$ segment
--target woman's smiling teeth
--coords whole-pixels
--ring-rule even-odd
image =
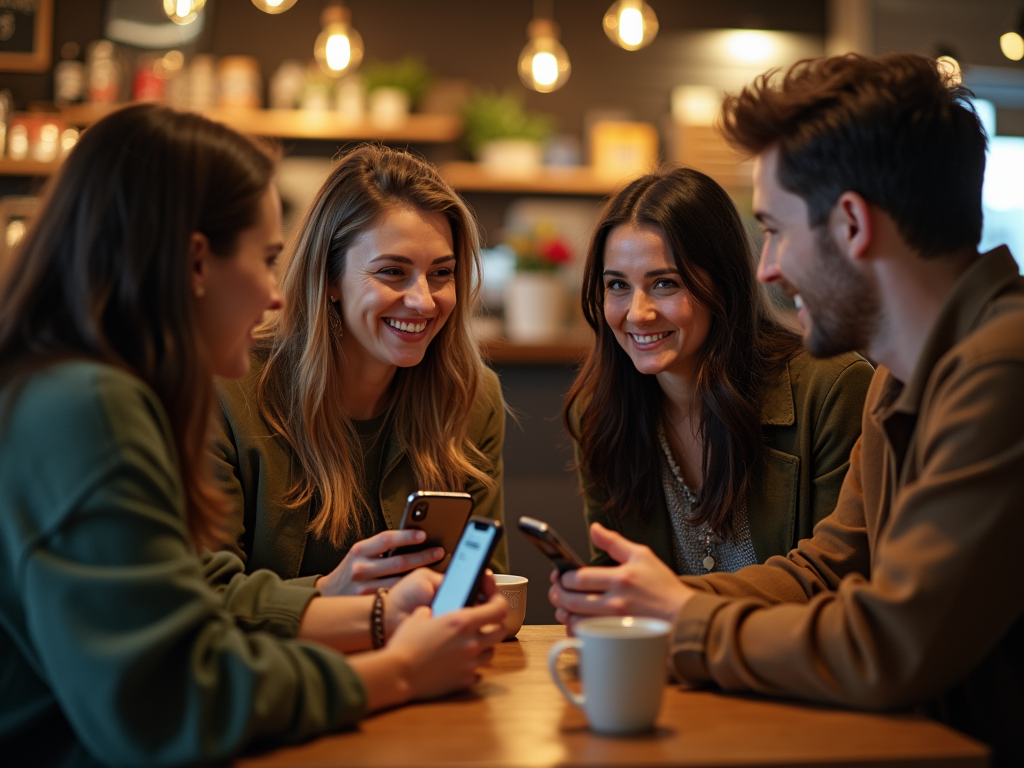
[[[630,335],[637,344],[646,344],[658,341],[668,336],[670,332],[662,332],[660,333],[643,335],[630,333]]]
[[[391,327],[397,330],[408,333],[419,333],[425,330],[428,321],[414,322],[407,322],[392,318],[384,318],[385,322]]]

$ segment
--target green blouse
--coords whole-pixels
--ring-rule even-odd
[[[19,764],[179,764],[227,759],[252,744],[283,744],[354,724],[366,710],[363,684],[338,652],[295,639],[300,618],[315,590],[286,584],[267,571],[246,578],[240,560],[225,552],[197,558],[187,538],[183,494],[172,435],[162,403],[144,383],[120,369],[91,362],[65,362],[35,372],[19,390],[0,389],[0,556],[0,762]]]

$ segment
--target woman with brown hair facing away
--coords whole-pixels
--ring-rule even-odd
[[[585,268],[582,301],[584,315],[597,336],[593,347],[570,391],[563,416],[576,444],[588,523],[593,525],[593,564],[613,564],[599,546],[602,525],[646,545],[680,575],[732,570],[787,553],[799,539],[810,536],[814,524],[834,509],[852,447],[860,433],[860,414],[873,368],[855,353],[818,361],[802,350],[800,337],[777,319],[755,274],[755,262],[742,221],[726,192],[710,178],[692,169],[680,168],[641,176],[616,195],[608,205],[592,239]]]
[[[351,725],[369,711],[466,687],[501,636],[505,605],[500,598],[432,620],[426,607],[441,577],[421,569],[393,588],[382,627],[372,621],[375,597],[320,597],[312,588],[287,585],[269,571],[246,577],[237,558],[227,552],[196,554],[220,542],[227,505],[211,476],[206,443],[214,397],[212,375],[241,376],[248,370],[252,330],[266,310],[282,306],[273,266],[282,244],[279,199],[271,183],[275,163],[258,145],[221,125],[152,104],[124,108],[91,127],[61,167],[0,291],[0,714],[0,754],[10,764],[168,765],[224,761],[249,746],[287,743]],[[391,637],[384,648],[347,659],[339,653],[378,646],[382,628]]]
[[[246,562],[247,571],[267,567],[281,576],[315,585],[326,594],[360,594],[391,586],[398,574],[442,559],[440,548],[387,557],[390,549],[422,542],[422,531],[398,529],[407,496],[417,490],[469,491],[476,514],[502,520],[501,453],[504,430],[504,405],[496,375],[484,365],[469,326],[479,271],[477,226],[469,210],[431,165],[405,152],[367,144],[348,153],[336,164],[301,221],[281,282],[286,306],[259,333],[251,372],[244,380],[219,382],[218,391],[224,416],[214,447],[218,473],[234,506],[230,527],[232,550]],[[507,570],[507,547],[503,541],[494,559],[495,570]]]

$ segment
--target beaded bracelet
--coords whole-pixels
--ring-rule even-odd
[[[386,636],[384,616],[384,596],[388,593],[388,588],[377,588],[371,612],[371,635],[372,645],[374,649],[380,649],[386,644]]]

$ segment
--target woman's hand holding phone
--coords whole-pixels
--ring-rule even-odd
[[[426,568],[418,568],[400,579],[385,597],[385,607],[384,614],[387,638],[392,637],[401,623],[418,607],[430,605],[443,578],[441,574]]]
[[[352,547],[339,565],[329,574],[320,577],[316,582],[316,586],[324,596],[369,594],[381,587],[391,587],[397,584],[401,575],[420,567],[439,561],[445,556],[442,548],[436,547],[417,552],[385,557],[385,553],[397,548],[422,543],[427,535],[419,529],[388,530],[358,542]]]
[[[483,591],[488,597],[484,603],[450,612],[437,618],[432,617],[429,607],[419,606],[401,623],[381,651],[349,657],[352,667],[362,679],[367,690],[369,710],[374,710],[397,705],[410,700],[432,698],[469,687],[479,680],[478,668],[490,660],[494,648],[504,637],[504,620],[507,613],[507,604],[503,596],[495,589],[493,575],[488,575],[483,581]]]

